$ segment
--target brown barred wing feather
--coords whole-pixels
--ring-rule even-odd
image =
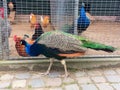
[[[50,33],[46,35],[47,34],[43,34],[40,38],[37,43],[43,44],[47,46],[48,47],[52,48],[56,48],[63,52],[68,51],[84,52],[86,51],[86,48],[82,47],[81,43],[82,45],[82,42],[81,41],[75,38],[65,34],[62,32],[58,31],[54,31]]]

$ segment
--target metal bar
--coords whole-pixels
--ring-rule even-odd
[[[5,24],[7,28],[5,32],[4,30],[5,34],[6,38],[5,37],[5,42],[3,43],[4,51],[4,58],[7,59],[9,58],[9,49],[8,36],[8,24],[7,17],[8,19],[7,10],[7,1],[5,0],[3,0],[4,14],[4,19],[6,24]]]
[[[79,7],[78,9],[79,5],[79,0],[75,0],[75,4],[74,15],[74,34],[77,35],[78,35],[77,26],[78,13],[79,9],[78,11]]]
[[[0,24],[0,59],[4,58],[2,57],[3,55],[2,42],[2,32],[1,34],[2,30],[2,18],[0,16],[0,21],[1,19]]]
[[[90,57],[92,58],[88,57],[82,57],[84,58],[80,57],[82,58],[67,59],[65,59],[66,61],[71,62],[84,62],[82,61],[87,62],[100,62],[104,61],[105,62],[110,62],[108,61],[113,62],[120,61],[120,57],[108,57],[104,58],[104,57],[99,58],[95,57],[96,58]],[[37,63],[49,62],[49,59],[48,58],[44,58],[44,60],[40,59],[38,60],[30,59],[32,60],[27,59],[29,60],[23,60],[22,59],[20,60],[15,59],[17,60],[6,60],[0,61],[1,66],[3,64],[36,64],[34,63],[38,64]],[[57,60],[56,59],[56,61],[57,61]]]

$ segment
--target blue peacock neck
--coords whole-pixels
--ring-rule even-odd
[[[27,43],[26,42],[26,46],[25,49],[27,54],[30,54],[30,49],[31,45]]]
[[[86,18],[84,17],[86,17],[86,13],[83,5],[80,11],[80,17]]]

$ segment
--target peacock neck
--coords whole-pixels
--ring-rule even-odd
[[[84,8],[83,5],[80,11],[80,17],[86,18],[86,13]]]
[[[30,49],[31,45],[27,43],[26,42],[26,46],[25,50],[26,48],[26,53],[29,54],[30,53]]]

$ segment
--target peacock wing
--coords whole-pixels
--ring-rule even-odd
[[[82,44],[81,40],[77,39],[74,35],[65,33],[66,32],[56,31],[50,31],[52,32],[47,32],[41,35],[37,41],[37,43],[43,44],[47,46],[48,47],[52,48],[56,48],[60,50],[61,51],[72,51],[85,52],[86,50],[87,49],[83,47]]]

